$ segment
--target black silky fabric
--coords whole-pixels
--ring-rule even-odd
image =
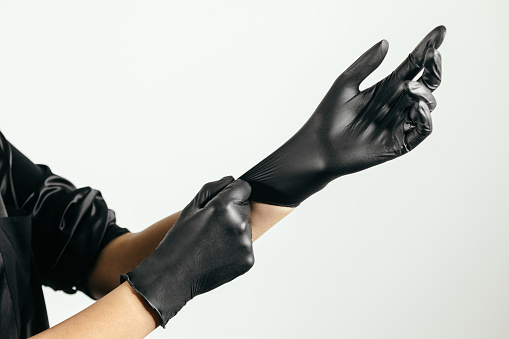
[[[99,191],[86,187],[77,189],[67,180],[54,174],[45,166],[39,165],[44,171],[44,180],[40,189],[30,196],[21,208],[32,213],[33,220],[32,248],[34,252],[38,271],[43,284],[57,290],[63,290],[68,293],[75,293],[77,289],[81,290],[86,293],[83,281],[93,265],[101,249],[112,239],[128,231],[115,225],[115,215],[113,211],[109,210]]]
[[[16,210],[7,208],[9,216],[0,218],[0,324],[1,338],[26,338],[36,334],[48,328],[48,321],[43,294],[36,270],[35,263],[31,249],[31,217]]]
[[[0,338],[24,338],[48,328],[48,322],[41,284],[70,293],[80,290],[87,293],[84,282],[100,251],[113,239],[130,231],[116,225],[114,212],[108,208],[99,191],[86,187],[77,189],[70,181],[52,173],[48,166],[34,164],[7,141],[1,132],[0,135],[0,324]]]

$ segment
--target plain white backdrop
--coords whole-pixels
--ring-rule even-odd
[[[99,188],[121,225],[137,232],[185,206],[204,183],[229,175],[239,176],[290,137],[306,121],[337,76],[361,54],[383,38],[390,42],[389,54],[380,68],[364,84],[371,85],[393,70],[431,29],[442,23],[449,30],[441,50],[443,58],[443,83],[435,93],[439,105],[433,113],[434,133],[410,154],[366,171],[338,179],[306,202],[254,244],[256,263],[252,270],[229,284],[191,301],[164,329],[157,329],[149,338],[509,338],[509,158],[507,149],[509,30],[507,1],[495,0],[461,2],[449,0],[409,1],[173,1],[0,1],[0,129],[13,144],[35,162],[44,163],[79,186]],[[45,288],[50,324],[55,325],[93,303],[81,293],[71,296]]]

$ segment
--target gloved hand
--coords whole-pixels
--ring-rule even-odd
[[[296,134],[277,150],[239,178],[249,181],[252,188],[251,200],[275,205],[295,207],[309,196],[320,190],[337,177],[359,171],[395,158],[413,149],[429,135],[432,129],[430,112],[435,108],[436,102],[431,92],[439,86],[441,79],[441,57],[437,49],[441,44],[445,36],[445,27],[439,26],[430,32],[399,67],[388,76],[373,86],[360,92],[359,87],[363,80],[381,64],[388,50],[388,43],[384,39],[366,52],[342,74],[337,79],[312,116]],[[418,81],[412,81],[423,68],[424,72]]]
[[[250,185],[242,180],[233,181],[233,177],[226,177],[218,181],[207,183],[183,211],[176,222],[151,256],[146,259],[130,272],[121,276],[121,282],[127,281],[151,306],[159,314],[162,327],[193,297],[211,290],[227,282],[248,271],[254,263],[249,216],[251,211],[248,199],[250,192]]]

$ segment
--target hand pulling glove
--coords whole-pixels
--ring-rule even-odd
[[[436,102],[431,92],[437,88],[441,80],[441,57],[437,49],[441,44],[445,36],[445,27],[439,26],[430,32],[399,67],[388,76],[373,86],[360,92],[359,87],[363,80],[380,65],[388,51],[388,43],[384,39],[367,51],[342,74],[337,79],[312,116],[296,134],[278,149],[239,178],[249,182],[252,188],[251,200],[275,205],[295,207],[311,195],[322,189],[331,181],[340,176],[353,173],[376,165],[395,158],[413,149],[429,135],[432,129],[430,112],[436,107]],[[418,81],[412,81],[423,68],[423,74]]]
[[[218,181],[206,183],[190,204],[184,209],[176,222],[151,256],[146,259],[130,272],[121,276],[121,282],[127,281],[151,306],[159,315],[163,327],[185,304],[195,296],[211,290],[227,282],[248,271],[254,263],[251,228],[249,219],[251,210],[247,200],[251,191],[248,183],[242,180],[233,181],[233,177],[226,177]]]

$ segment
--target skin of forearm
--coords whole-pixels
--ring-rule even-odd
[[[90,293],[94,298],[99,299],[117,287],[120,282],[119,278],[121,274],[129,272],[146,258],[152,254],[167,233],[176,221],[181,212],[179,211],[157,222],[151,226],[140,232],[124,234],[110,242],[101,252],[92,270],[87,279],[87,285]],[[251,202],[251,206],[252,210],[250,219],[251,223],[253,241],[256,240],[278,222],[294,210],[294,208],[278,206],[255,202]]]
[[[159,324],[159,319],[157,315],[142,298],[131,287],[126,281],[116,288],[110,293],[103,298],[72,317],[53,327],[40,333],[32,338],[41,339],[50,338],[141,338],[146,336],[156,328]]]

